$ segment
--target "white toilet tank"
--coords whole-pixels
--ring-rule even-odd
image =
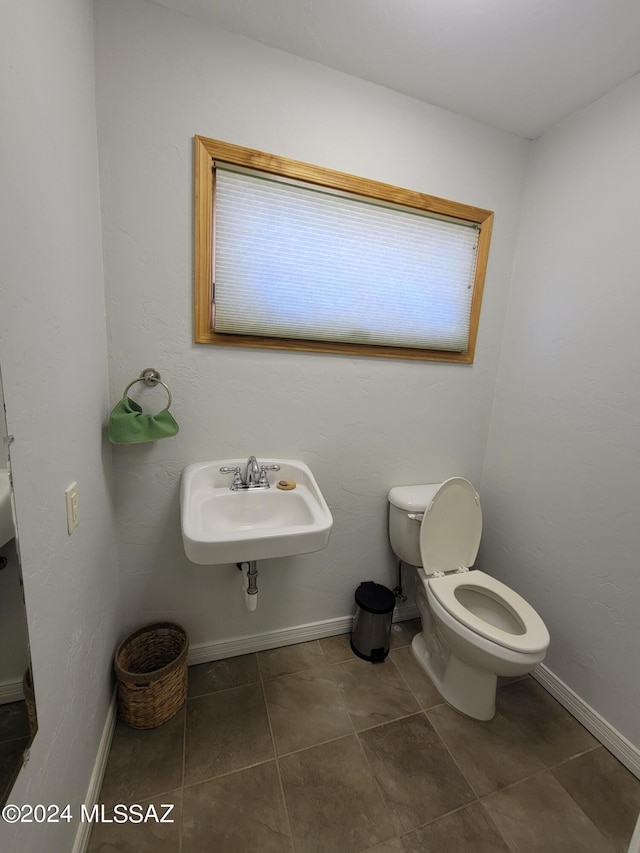
[[[421,525],[420,520],[410,519],[408,514],[423,514],[441,484],[440,483],[409,486],[398,486],[391,489],[388,496],[389,504],[389,534],[391,546],[394,552],[404,563],[419,567],[423,565],[420,554],[420,531]]]

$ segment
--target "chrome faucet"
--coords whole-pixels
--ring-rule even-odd
[[[256,457],[253,455],[248,458],[245,473],[244,482],[247,488],[256,487],[260,482],[260,469],[258,465]]]
[[[230,487],[233,491],[253,489],[268,489],[270,486],[267,476],[267,471],[276,471],[280,470],[280,465],[259,465],[255,456],[248,457],[243,478],[242,474],[242,470],[241,466],[224,466],[220,468],[220,473],[227,474],[233,474],[233,481]]]

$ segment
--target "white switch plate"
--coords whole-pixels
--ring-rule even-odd
[[[65,491],[67,522],[69,536],[75,529],[79,522],[77,482],[74,482],[69,485]]]

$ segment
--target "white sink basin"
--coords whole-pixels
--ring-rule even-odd
[[[185,553],[192,562],[205,565],[214,565],[296,555],[321,550],[327,546],[333,521],[331,513],[313,475],[306,464],[298,460],[258,459],[260,465],[281,465],[278,472],[269,472],[270,489],[231,490],[232,475],[220,473],[219,468],[240,466],[244,472],[246,458],[192,464],[183,470],[180,500],[182,533]],[[296,482],[296,488],[282,491],[275,484],[283,480]]]
[[[0,547],[2,547],[8,542],[15,537],[15,532],[11,502],[10,491],[9,471],[6,469],[0,469]]]

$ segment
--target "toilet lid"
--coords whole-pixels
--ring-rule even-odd
[[[464,478],[454,477],[443,482],[436,491],[425,511],[420,530],[420,550],[423,567],[427,575],[432,575],[436,572],[447,572],[454,571],[461,567],[468,568],[474,564],[480,543],[482,528],[482,514],[478,495],[472,484]]]
[[[550,641],[549,633],[541,617],[530,604],[511,588],[479,570],[428,579],[428,590],[441,605],[458,621],[476,633],[508,649],[523,653],[533,654],[546,650]],[[500,615],[501,608],[507,612]]]

